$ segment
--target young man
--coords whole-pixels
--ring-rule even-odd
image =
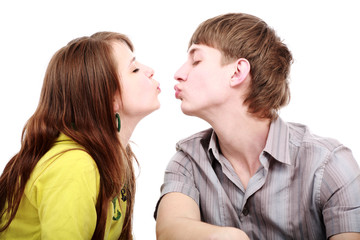
[[[161,196],[155,214],[157,221],[157,239],[164,239],[333,239],[360,239],[360,170],[349,149],[334,140],[315,136],[303,125],[285,122],[277,115],[277,111],[289,102],[288,74],[292,60],[291,53],[265,22],[256,17],[242,13],[222,15],[203,22],[194,33],[190,42],[187,62],[174,74],[178,83],[175,87],[176,97],[182,101],[181,108],[185,114],[199,117],[208,122],[212,127],[177,143],[177,152],[167,167],[164,183],[161,189]]]

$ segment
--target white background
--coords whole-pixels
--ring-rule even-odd
[[[46,67],[52,55],[69,41],[74,38],[105,30],[126,33],[134,43],[137,59],[155,70],[155,78],[160,82],[162,91],[160,95],[161,108],[140,122],[132,137],[134,143],[133,147],[141,166],[138,176],[134,220],[134,231],[136,239],[155,239],[155,222],[152,216],[157,201],[165,167],[175,151],[175,142],[209,126],[201,120],[183,115],[180,109],[180,102],[174,98],[174,73],[185,60],[188,41],[196,27],[205,19],[228,12],[246,12],[260,17],[273,27],[291,50],[295,61],[291,73],[291,86],[292,98],[290,104],[281,111],[280,116],[287,121],[299,122],[308,125],[315,134],[335,138],[351,148],[356,159],[360,164],[359,133],[359,102],[360,35],[359,31],[360,15],[357,1],[322,1],[318,0],[286,1],[225,0],[217,1],[188,0],[176,1],[151,1],[147,0],[107,1],[27,1],[1,1],[0,8],[0,170],[19,149],[22,128],[36,108]]]

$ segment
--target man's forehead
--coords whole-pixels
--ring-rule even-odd
[[[203,44],[193,44],[189,47],[188,51],[188,55],[193,55],[198,52],[203,53],[205,53],[209,51],[218,50],[214,48]]]
[[[203,50],[202,49],[202,45],[194,44],[193,45],[192,44],[188,50],[188,54],[190,55],[193,55],[195,52]]]
[[[192,56],[196,53],[200,53],[202,55],[215,54],[220,56],[222,55],[220,51],[217,49],[213,47],[202,44],[193,44],[189,47],[188,52],[188,56]]]

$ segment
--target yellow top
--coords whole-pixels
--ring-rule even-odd
[[[15,239],[19,240],[24,239],[91,239],[96,226],[97,215],[96,212],[96,204],[99,191],[99,183],[100,179],[98,169],[95,162],[89,154],[82,150],[83,148],[64,134],[61,133],[55,144],[39,161],[33,171],[26,185],[24,194],[15,217],[10,226],[2,233],[0,233],[0,239]],[[105,239],[118,239],[122,230],[125,214],[121,213],[126,211],[126,199],[124,193],[120,193],[118,198],[115,198],[109,205],[105,235]]]

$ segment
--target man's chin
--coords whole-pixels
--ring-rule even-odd
[[[190,116],[196,116],[196,112],[194,110],[186,108],[186,107],[181,106],[181,109],[184,114]]]

